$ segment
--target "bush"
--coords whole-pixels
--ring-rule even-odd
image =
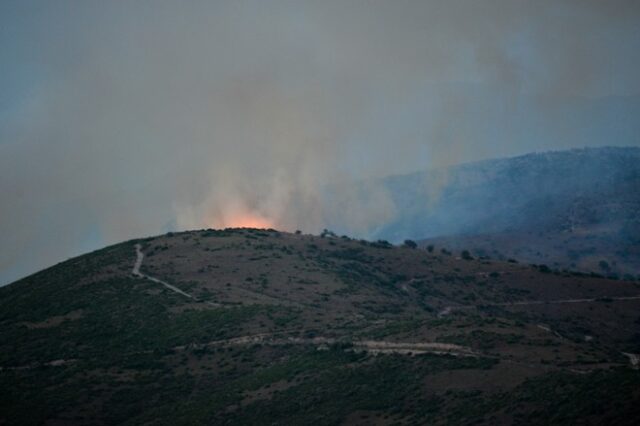
[[[407,240],[404,241],[404,246],[408,248],[414,249],[417,248],[417,243],[412,240],[407,239]]]
[[[331,237],[336,238],[337,236],[334,232],[327,229],[324,229],[321,234],[320,237],[324,238],[327,237]]]
[[[379,248],[389,249],[393,247],[388,241],[384,240],[379,240],[370,244],[372,247]]]
[[[462,258],[466,260],[473,260],[473,258],[468,250],[463,250],[461,254]]]

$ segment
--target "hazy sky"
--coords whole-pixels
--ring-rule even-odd
[[[395,215],[387,194],[374,185],[355,203],[349,184],[351,180],[413,171],[465,161],[543,150],[600,145],[640,145],[640,1],[593,0],[273,1],[50,1],[2,0],[0,10],[0,285],[85,251],[123,240],[171,230],[262,223],[285,229],[318,232],[329,219],[340,216],[357,235]],[[326,183],[337,183],[342,192],[330,204],[322,201]]]

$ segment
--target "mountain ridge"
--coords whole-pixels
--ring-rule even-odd
[[[400,241],[406,238],[425,240],[424,245],[436,244],[457,250],[468,249],[481,256],[498,256],[504,260],[514,258],[531,263],[550,263],[556,267],[583,271],[635,276],[640,273],[640,218],[637,213],[640,209],[640,149],[632,147],[604,147],[542,153],[463,164],[446,170],[412,174],[386,179],[385,183],[400,213],[395,220],[377,232],[374,237]],[[598,265],[602,261],[609,265],[604,270]]]

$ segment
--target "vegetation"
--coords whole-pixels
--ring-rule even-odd
[[[415,249],[417,248],[417,244],[415,241],[411,240],[405,240],[404,242],[404,246],[408,248]]]
[[[495,423],[498,418],[522,424],[629,423],[638,416],[638,373],[621,352],[637,353],[640,328],[635,301],[620,303],[615,297],[637,293],[635,283],[611,282],[603,278],[548,271],[514,263],[478,260],[463,255],[463,262],[446,252],[395,247],[386,241],[364,242],[325,234],[324,238],[265,230],[229,229],[177,233],[119,244],[68,261],[0,289],[0,383],[5,392],[0,400],[0,424],[198,424],[330,424],[349,423],[454,424]],[[189,298],[153,281],[132,276],[136,242],[142,244],[145,255],[141,271],[198,297]],[[508,306],[512,303],[570,297],[595,299],[593,304]]]

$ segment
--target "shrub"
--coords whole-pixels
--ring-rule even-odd
[[[378,240],[378,241],[371,243],[371,245],[372,247],[389,249],[393,247],[388,241],[384,240]]]
[[[404,246],[408,248],[414,249],[417,248],[417,243],[412,240],[408,239],[404,241]]]
[[[324,229],[321,234],[320,236],[323,238],[328,237],[337,237],[337,235],[333,232],[327,229]]]

